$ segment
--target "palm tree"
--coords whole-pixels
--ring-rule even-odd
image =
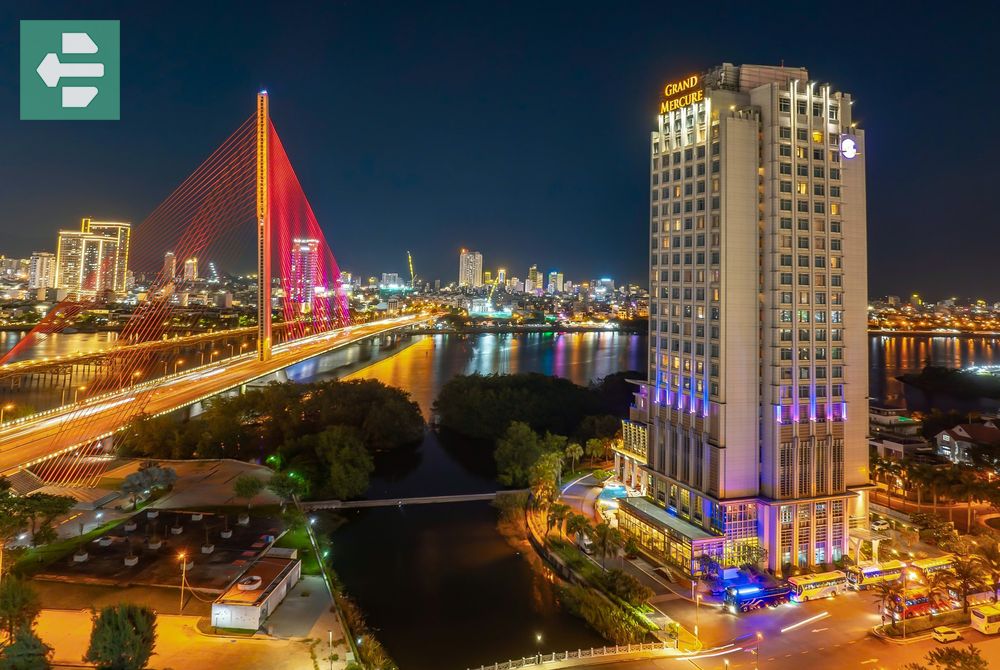
[[[606,523],[600,523],[594,529],[594,535],[593,540],[595,548],[601,557],[602,566],[606,569],[605,560],[608,555],[616,552],[618,547],[622,544],[622,537],[620,532]]]
[[[917,496],[917,510],[919,511],[922,505],[922,499],[924,490],[926,486],[930,485],[933,474],[933,468],[925,464],[909,462],[905,466],[907,479],[915,485]]]
[[[926,586],[929,599],[937,605],[941,605],[947,602],[950,597],[950,588],[952,585],[952,574],[948,571],[938,571],[927,574],[926,581]]]
[[[587,439],[585,450],[587,455],[590,459],[592,464],[595,463],[598,458],[604,454],[604,445],[601,439],[595,438]]]
[[[888,612],[893,612],[898,602],[902,602],[904,598],[905,590],[903,583],[900,579],[895,581],[885,581],[879,582],[874,585],[873,593],[880,613]]]
[[[563,525],[568,516],[571,512],[571,508],[567,505],[559,503],[552,505],[549,512],[555,522],[555,525],[559,530],[561,536],[563,532]]]
[[[967,613],[969,608],[969,596],[980,591],[986,585],[987,577],[987,571],[980,557],[975,555],[964,555],[956,554],[951,573],[946,573],[949,580],[949,588],[959,594],[963,605],[963,612]]]
[[[950,493],[956,503],[959,499],[964,499],[967,503],[967,521],[966,532],[971,534],[972,522],[972,508],[974,499],[978,499],[983,494],[983,488],[977,476],[973,470],[966,468],[954,468],[954,476],[950,488]]]
[[[998,602],[998,596],[997,592],[1000,587],[1000,542],[990,540],[984,542],[977,547],[977,552],[981,559],[984,568],[988,573],[991,584],[992,596],[993,602]]]
[[[567,536],[575,536],[581,533],[588,531],[590,527],[590,523],[586,516],[579,514],[569,513],[565,523],[565,529]]]
[[[572,469],[575,473],[578,460],[584,456],[584,449],[580,444],[573,442],[566,447],[565,453],[566,457],[570,459],[572,463]]]

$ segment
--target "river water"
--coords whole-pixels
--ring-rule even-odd
[[[345,524],[333,533],[333,564],[349,592],[355,596],[379,638],[404,670],[459,669],[536,653],[604,644],[584,623],[559,610],[551,583],[531,569],[525,558],[497,532],[495,509],[479,502],[351,511]],[[620,370],[644,370],[648,344],[645,336],[602,332],[562,334],[497,334],[417,336],[346,348],[289,369],[289,378],[298,381],[342,377],[374,378],[407,391],[430,419],[433,401],[443,384],[455,374],[536,372],[563,376],[581,384]],[[381,461],[367,494],[370,499],[496,491],[491,459],[472,457],[463,441],[429,432],[417,449]],[[988,337],[873,336],[870,341],[870,395],[883,405],[904,406],[898,375],[930,364],[957,367],[1000,362],[1000,339]],[[51,335],[38,355],[52,356],[110,346],[113,334]],[[13,346],[21,334],[0,332],[0,353]]]

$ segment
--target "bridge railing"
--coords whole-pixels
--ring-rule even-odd
[[[674,650],[674,647],[665,642],[651,642],[596,648],[572,650],[544,654],[540,653],[535,655],[476,667],[467,670],[508,670],[542,665],[548,663],[552,663],[602,657],[619,656],[652,652]]]

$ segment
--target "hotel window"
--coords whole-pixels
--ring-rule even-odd
[[[691,178],[693,175],[692,166],[688,165],[684,167],[684,176],[687,178]]]
[[[808,138],[808,134],[806,129],[800,128],[796,130],[796,137],[797,141],[806,141]]]
[[[797,211],[800,212],[806,213],[809,211],[808,204],[808,200],[799,200],[797,203]]]
[[[814,103],[812,107],[813,116],[817,117],[822,116],[822,103]]]
[[[796,168],[796,174],[801,177],[808,177],[808,165],[804,164],[799,164]]]
[[[817,201],[818,202],[814,202],[814,213],[819,213],[817,214],[825,213],[825,203]]]
[[[833,347],[831,350],[831,360],[843,360],[843,351],[841,347]]]
[[[843,366],[836,365],[831,367],[831,376],[838,379],[843,377]],[[839,395],[838,393],[834,395]]]
[[[826,310],[817,310],[815,313],[815,323],[826,323]]]
[[[797,113],[800,115],[805,115],[807,112],[807,105],[806,101],[802,100],[797,100]]]
[[[798,249],[809,249],[809,237],[800,236],[798,239]]]
[[[814,260],[814,267],[819,268],[825,268],[826,264],[826,258],[823,256],[816,256]]]
[[[792,266],[792,255],[780,255],[780,266]]]
[[[838,134],[834,133],[829,133],[829,144],[832,146],[839,146],[839,138]]]
[[[830,105],[828,111],[828,117],[830,121],[835,121],[839,120],[839,107],[836,105]]]
[[[798,267],[803,268],[801,267],[808,268],[809,266],[809,255],[798,255]]]
[[[815,303],[818,305],[826,305],[826,294],[822,292],[817,292],[815,295]]]
[[[809,220],[801,218],[797,220],[797,227],[799,231],[809,231]]]
[[[718,173],[720,170],[720,162],[717,160],[713,160],[711,169],[712,173]]]
[[[840,204],[838,203],[831,203],[831,206],[830,213],[835,216],[840,215]]]
[[[791,239],[792,239],[790,235],[781,235],[780,238],[780,247],[791,247]]]
[[[797,193],[801,195],[808,195],[808,184],[805,182],[798,182],[797,187]]]
[[[718,142],[713,142],[711,145],[711,155],[715,156],[719,155],[720,151],[720,143]]]
[[[837,397],[843,397],[843,385],[839,384],[832,385],[832,390],[831,395],[836,398]],[[833,375],[836,377],[837,375]]]
[[[780,192],[787,193],[792,193],[792,183],[789,181],[781,181],[779,187]]]
[[[831,168],[830,173],[830,178],[834,180],[839,180],[840,178],[840,169],[838,168]]]
[[[810,314],[809,310],[798,310],[798,323],[810,323]]]
[[[803,147],[796,147],[796,157],[800,159],[805,159],[809,156],[807,150]]]
[[[814,190],[814,195],[819,196],[825,196],[825,188],[824,184],[820,183],[814,183],[813,192]]]
[[[812,131],[812,139],[814,143],[822,143],[824,138],[824,134],[818,130]]]
[[[779,166],[779,173],[783,175],[791,175],[792,171],[791,164],[785,163],[781,163]]]
[[[824,151],[821,149],[814,149],[812,154],[814,160],[820,161],[824,160]]]
[[[780,360],[792,360],[792,352],[791,348],[781,348],[779,353],[780,357]]]
[[[784,211],[792,211],[792,201],[787,199],[781,199],[780,202],[780,209]]]
[[[779,97],[779,112],[790,113],[791,109],[790,100],[788,97]],[[833,108],[831,108],[831,113],[833,113]]]
[[[780,283],[784,285],[790,285],[792,282],[792,273],[781,273],[780,278]]]
[[[791,127],[781,126],[779,129],[779,137],[782,139],[791,139]]]
[[[832,197],[834,197],[839,198],[841,195],[841,191],[840,186],[831,186],[830,191],[831,198]]]
[[[792,226],[792,222],[791,218],[782,217],[780,220],[780,229],[791,230]]]
[[[792,304],[792,292],[781,292],[780,297],[780,302],[783,304]]]
[[[841,233],[842,231],[841,226],[841,222],[837,221],[831,221],[830,227],[831,233]]]

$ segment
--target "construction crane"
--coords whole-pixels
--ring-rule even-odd
[[[409,270],[411,276],[411,280],[410,285],[411,289],[415,289],[416,276],[414,272],[413,260],[410,251],[407,251],[408,262]]]

